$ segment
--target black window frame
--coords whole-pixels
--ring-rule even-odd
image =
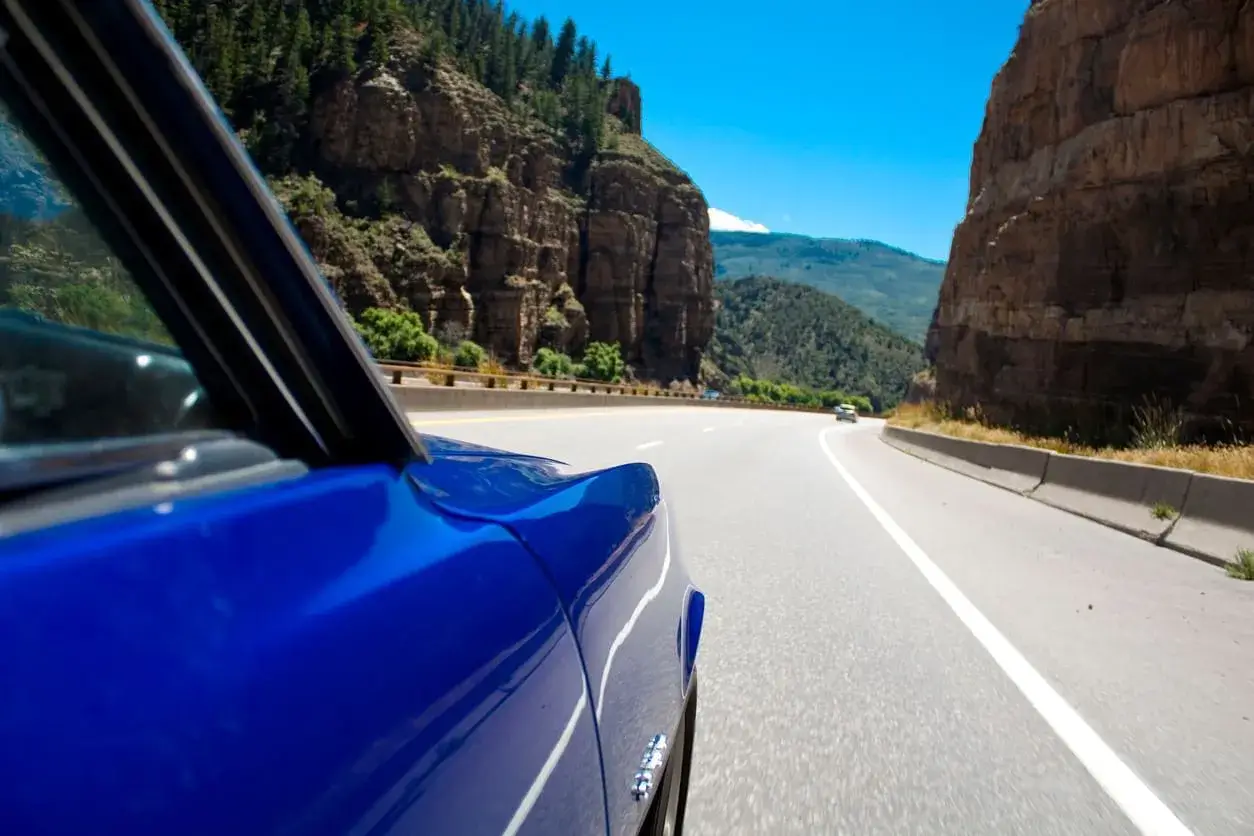
[[[69,0],[0,0],[0,87],[12,112],[137,282],[200,379],[225,428],[270,447],[277,455],[313,466],[384,462],[400,467],[427,458],[419,437],[395,402],[288,219],[154,11],[139,0],[76,2]],[[179,137],[179,151],[167,138]]]

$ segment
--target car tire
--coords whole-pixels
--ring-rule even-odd
[[[685,708],[673,739],[674,743],[666,765],[660,787],[641,830],[641,836],[683,836],[691,772],[693,746],[695,735],[697,700],[697,678],[694,670],[691,680]]]

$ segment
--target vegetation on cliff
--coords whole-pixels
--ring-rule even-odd
[[[368,308],[352,319],[353,325],[373,357],[380,361],[420,362],[437,367],[451,367],[493,373],[501,372],[501,366],[483,347],[452,330],[446,330],[443,341],[427,333],[420,317],[411,311],[379,308]],[[587,346],[578,362],[567,355],[548,348],[539,349],[533,363],[531,371],[542,376],[567,379],[586,379],[616,383],[621,381],[627,371],[618,343],[593,342]],[[778,394],[778,386],[774,389],[764,384],[763,389],[770,394]]]
[[[790,234],[711,231],[711,241],[714,249],[716,279],[728,281],[754,275],[765,275],[813,287],[835,295],[911,340],[920,343],[925,339],[946,265],[875,241],[812,238]]]
[[[920,346],[905,339],[840,299],[810,287],[767,277],[751,277],[732,282],[720,282],[716,287],[718,307],[714,340],[711,345],[711,359],[725,378],[739,377],[786,382],[817,391],[834,390],[867,396],[877,411],[898,403],[905,394],[913,375],[925,367]]]
[[[569,17],[555,34],[544,16],[529,22],[500,3],[481,0],[157,0],[154,4],[265,173],[282,174],[303,161],[313,95],[317,90],[366,66],[384,67],[397,41],[416,34],[427,61],[451,60],[460,71],[564,136],[577,154],[595,154],[605,138],[606,104],[613,87],[611,56],[599,57],[596,43],[580,33]],[[626,113],[623,118],[638,130],[639,114]]]

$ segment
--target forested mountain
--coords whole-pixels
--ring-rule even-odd
[[[599,56],[597,46],[568,18],[555,33],[544,16],[529,22],[496,0],[155,0],[154,4],[262,168],[266,173],[282,173],[305,160],[301,141],[308,126],[311,95],[329,83],[357,72],[365,65],[386,66],[393,50],[417,49],[428,63],[447,57],[464,74],[561,133],[579,152],[594,154],[604,138],[605,112],[613,81],[610,55]],[[622,114],[628,128],[638,128],[639,113]]]
[[[874,241],[811,238],[792,234],[713,231],[711,235],[715,255],[717,280],[731,280],[753,275],[766,275],[811,286],[835,295],[906,337],[920,343],[925,339],[945,269],[945,263],[932,260]]]
[[[911,342],[834,296],[804,285],[766,277],[753,277],[716,284],[717,309],[715,334],[710,351],[711,360],[727,378],[742,374],[753,378],[786,381],[819,390],[837,389],[870,397],[876,411],[896,404],[904,396],[911,377],[925,366],[920,345]]]

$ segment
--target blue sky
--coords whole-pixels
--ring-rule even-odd
[[[616,73],[628,73],[643,89],[644,135],[695,178],[712,207],[778,231],[826,237],[873,238],[934,258],[947,258],[953,227],[965,211],[972,144],[978,134],[992,78],[1011,50],[1029,0],[797,0],[779,5],[739,0],[639,0],[629,4],[592,0],[515,0],[506,4],[529,18],[544,13],[556,27],[569,15],[603,52],[611,52]]]

